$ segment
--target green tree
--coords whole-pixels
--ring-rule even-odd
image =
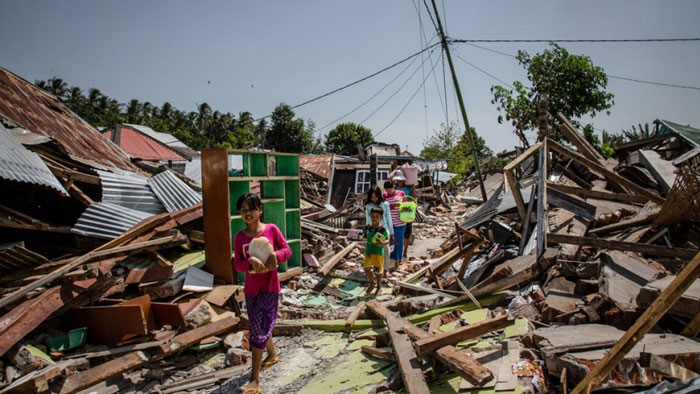
[[[474,163],[470,147],[466,133],[460,131],[456,123],[452,122],[449,125],[441,124],[441,128],[435,131],[431,137],[424,141],[423,149],[420,154],[421,157],[430,160],[447,160],[447,171],[456,173],[462,176],[469,175],[474,169]],[[471,127],[472,135],[477,137],[474,142],[480,164],[488,164],[495,160],[493,153],[486,145],[483,139],[477,135],[474,128]]]
[[[372,132],[369,128],[351,122],[339,124],[326,135],[325,142],[325,146],[328,152],[344,155],[354,155],[358,153],[358,143],[363,147],[375,142]]]
[[[265,148],[272,149],[279,151],[294,153],[309,153],[313,151],[315,141],[312,130],[306,127],[304,120],[299,118],[295,118],[295,113],[288,104],[280,104],[274,110],[271,117],[271,125],[265,136]]]
[[[571,54],[564,48],[555,43],[550,43],[550,48],[532,57],[526,51],[518,51],[517,60],[526,70],[531,86],[527,87],[519,81],[513,82],[513,90],[509,90],[500,85],[492,86],[491,91],[493,95],[492,104],[497,104],[500,113],[497,122],[510,121],[524,145],[528,145],[525,136],[525,131],[538,129],[537,109],[539,100],[545,97],[548,101],[549,123],[551,130],[550,137],[560,141],[563,137],[558,130],[559,122],[556,117],[557,113],[561,112],[577,126],[581,126],[577,119],[585,115],[595,117],[597,113],[608,110],[614,103],[614,95],[605,91],[608,80],[603,68],[594,65],[589,57]]]

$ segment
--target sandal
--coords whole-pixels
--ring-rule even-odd
[[[279,356],[277,356],[271,360],[263,362],[261,366],[262,369],[266,369],[279,362]]]
[[[255,394],[262,393],[262,389],[258,387],[259,388],[243,388],[242,393],[245,394]]]

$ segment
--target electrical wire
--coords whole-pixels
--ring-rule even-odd
[[[386,84],[378,91],[362,103],[350,111],[336,119],[317,129],[317,131],[321,131],[341,120],[345,118],[358,110],[371,101],[389,86],[394,82],[410,68],[418,58],[416,55],[409,63],[399,74]],[[430,40],[432,41],[435,37]]]
[[[400,92],[413,77],[421,68],[423,63],[425,63],[425,60],[404,82],[396,91],[385,100],[382,104],[358,124],[361,125],[363,124],[370,118],[385,106],[394,96]]]
[[[417,52],[382,69],[367,76],[350,83],[338,88],[297,105],[292,106],[291,109],[295,109],[321,99],[338,92],[360,83],[382,73],[391,69],[431,49],[436,46],[440,45],[442,43],[438,42]],[[268,118],[272,116],[272,113],[263,117],[253,120],[256,122]]]
[[[406,109],[413,99],[421,89],[425,83],[427,77],[423,79],[423,80],[418,88],[412,95],[400,111],[387,125],[374,135],[374,138],[376,138],[396,121]],[[439,63],[435,62],[432,66],[430,73],[433,73],[436,65]]]
[[[634,82],[645,84],[661,86],[678,88],[696,90],[700,90],[700,87],[694,86],[675,84],[664,83],[638,79],[607,74],[607,77],[613,79],[617,79]],[[465,43],[468,45],[505,56],[516,58],[516,56],[514,55],[499,51],[494,50],[489,48],[469,43]]]
[[[643,80],[612,75],[608,75],[608,78],[624,80],[634,82],[661,86],[670,87],[680,88],[685,89],[700,90],[700,87],[683,85],[672,84],[657,82]]]
[[[481,68],[459,56],[459,54],[455,52],[455,57],[456,57],[467,64],[497,81],[507,86],[511,89],[514,89],[514,87],[506,82],[491,74]]]
[[[617,43],[640,42],[681,42],[700,41],[700,38],[647,38],[643,39],[448,39],[448,41],[458,43],[547,43],[551,42],[574,43]]]

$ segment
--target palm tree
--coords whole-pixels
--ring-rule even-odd
[[[135,99],[131,99],[127,105],[126,110],[126,118],[129,123],[138,124],[140,123],[141,115],[142,111],[141,109],[141,105],[139,101]]]
[[[48,80],[48,92],[52,94],[61,100],[65,97],[68,92],[68,85],[60,78],[54,77]]]
[[[630,130],[622,130],[623,135],[625,136],[628,141],[634,141],[648,138],[652,137],[656,135],[656,131],[652,131],[649,126],[649,123],[646,123],[643,128],[640,122],[638,129],[633,125]]]

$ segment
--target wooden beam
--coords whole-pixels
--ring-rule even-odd
[[[463,378],[475,385],[479,386],[484,384],[493,378],[492,372],[470,356],[457,350],[454,346],[445,346],[435,351],[434,356],[438,361]],[[430,337],[430,334],[411,323],[407,319],[402,319],[403,328],[410,338],[414,341],[424,338]],[[385,307],[375,300],[371,300],[365,304],[374,313],[380,318],[385,319],[391,312]]]
[[[683,330],[681,334],[686,336],[697,337],[700,332],[700,312],[698,312]]]
[[[322,276],[326,276],[348,253],[358,246],[358,242],[353,242],[347,246],[338,253],[330,258],[318,271]]]
[[[0,309],[20,299],[30,292],[39,287],[49,283],[68,273],[83,264],[100,259],[106,259],[111,257],[131,255],[137,253],[150,250],[155,250],[178,245],[185,243],[187,240],[186,236],[180,234],[172,236],[161,238],[145,242],[107,249],[98,248],[82,256],[47,275],[23,287],[11,295],[0,300]]]
[[[73,180],[79,182],[96,185],[101,185],[101,179],[97,176],[86,174],[79,171],[73,170],[59,164],[50,159],[43,155],[41,155],[45,162],[47,166],[55,176],[60,177],[65,177]]]
[[[492,294],[499,291],[506,290],[524,283],[528,282],[537,277],[539,273],[531,268],[513,275],[510,275],[494,282],[472,290],[472,295],[477,296]],[[461,297],[460,300],[468,301],[468,298]]]
[[[457,328],[451,331],[421,339],[414,343],[419,355],[424,355],[444,346],[454,345],[460,342],[476,338],[487,333],[504,328],[513,323],[514,319],[505,314],[497,317],[481,322],[466,326]]]
[[[362,303],[358,304],[351,314],[350,314],[346,320],[345,325],[347,327],[352,327],[359,316],[364,310],[365,308],[365,302],[360,302]]]
[[[457,281],[463,280],[464,275],[472,257],[475,253],[481,246],[487,242],[486,238],[481,238],[481,239],[473,241],[471,245],[465,249],[461,256],[462,260],[462,263],[458,272]]]
[[[388,331],[403,380],[405,388],[408,394],[429,394],[430,391],[423,375],[420,362],[412,346],[409,338],[402,328],[402,323],[399,317],[392,313],[386,317]]]
[[[700,253],[698,253],[683,269],[673,281],[662,292],[651,305],[617,343],[574,389],[571,394],[588,393],[592,389],[600,385],[613,369],[637,343],[639,343],[645,334],[656,325],[656,324],[694,282],[700,274]]]
[[[374,347],[365,345],[361,347],[361,350],[366,353],[375,358],[391,362],[395,362],[397,361],[394,353],[390,351],[385,349],[381,349]]]
[[[141,350],[130,353],[68,377],[60,389],[60,394],[71,394],[92,386],[100,382],[136,368],[148,362],[156,361],[164,357],[188,347],[207,337],[223,334],[235,327],[239,320],[230,316],[223,319],[181,334],[160,346],[156,354],[150,355]]]
[[[548,143],[549,139],[546,137],[542,143],[542,148],[539,153],[539,166],[537,194],[537,226],[535,230],[537,231],[536,240],[536,254],[537,258],[541,257],[547,246],[547,233],[549,220],[548,213],[546,181],[548,177]]]
[[[583,198],[589,198],[612,201],[616,201],[634,204],[644,204],[649,200],[646,198],[629,194],[609,192],[605,192],[601,191],[570,186],[548,182],[547,184],[548,188],[564,193],[573,194]]]
[[[454,299],[458,297],[432,288],[408,283],[399,281],[394,284],[410,290],[422,292],[430,294],[435,294],[439,295],[448,299]]]
[[[210,272],[218,279],[228,284],[233,284],[238,282],[231,262],[232,256],[232,236],[231,232],[228,172],[228,154],[226,149],[203,149],[201,160],[203,208],[203,220],[206,260],[205,264],[206,271]],[[238,198],[236,195],[230,198]]]
[[[550,149],[562,155],[567,157],[581,165],[585,166],[590,170],[598,173],[611,182],[619,186],[623,187],[640,196],[646,197],[646,198],[659,204],[663,204],[665,199],[653,193],[617,174],[607,169],[601,165],[575,152],[552,140],[548,140],[548,145]]]
[[[299,276],[303,273],[303,267],[297,267],[289,269],[285,272],[281,273],[279,273],[279,280],[280,282],[284,282],[293,278]]]
[[[676,363],[667,360],[660,356],[650,353],[643,353],[640,354],[640,365],[644,368],[650,369],[667,377],[682,381],[685,381],[699,377],[700,375]]]
[[[653,214],[639,218],[622,221],[593,229],[589,230],[587,234],[600,235],[608,234],[617,231],[622,230],[633,227],[641,226],[653,223],[657,216],[657,214]]]
[[[577,149],[579,153],[590,159],[597,162],[601,162],[605,160],[601,154],[581,135],[573,124],[560,111],[557,116],[561,123],[559,129]]]
[[[516,167],[520,165],[524,161],[538,151],[542,144],[542,142],[538,142],[530,147],[519,156],[504,167],[504,174],[509,188],[510,188],[517,206],[518,212],[522,220],[525,220],[526,211],[525,210],[525,204],[522,195],[518,186],[514,171]]]
[[[583,237],[552,233],[548,233],[548,242],[555,245],[560,243],[594,247],[603,249],[629,251],[649,255],[672,257],[676,257],[686,259],[692,258],[699,250],[643,244],[639,243],[625,242],[589,237]]]

